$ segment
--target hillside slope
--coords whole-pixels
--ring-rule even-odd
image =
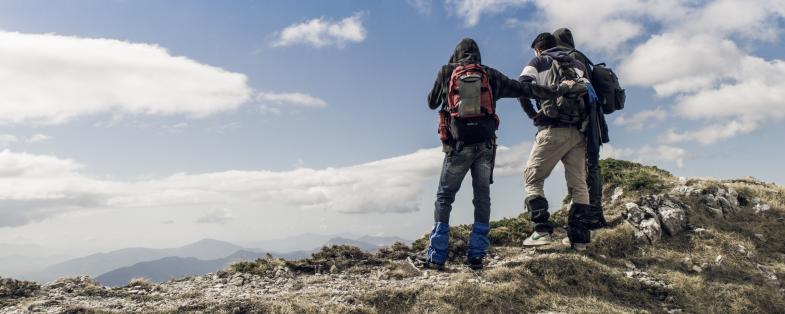
[[[785,240],[785,191],[783,187],[751,179],[723,180],[677,178],[660,169],[617,160],[603,160],[602,165],[606,196],[605,205],[611,226],[593,233],[593,242],[587,252],[575,252],[560,243],[537,249],[522,248],[520,243],[532,227],[524,215],[493,222],[491,236],[492,246],[486,270],[475,272],[457,265],[465,249],[469,226],[456,226],[451,233],[451,264],[446,272],[419,271],[404,262],[405,258],[422,250],[428,242],[425,237],[408,246],[400,243],[371,254],[350,246],[326,247],[307,259],[292,261],[270,258],[237,263],[218,273],[184,278],[156,284],[136,279],[125,287],[107,288],[86,277],[62,279],[42,287],[26,282],[0,278],[0,313],[81,311],[178,313],[182,312],[397,313],[445,312],[522,313],[555,312],[582,313],[785,313]],[[564,224],[565,214],[561,211],[552,215],[555,221]]]

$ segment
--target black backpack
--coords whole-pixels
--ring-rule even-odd
[[[623,110],[626,98],[626,92],[620,85],[618,78],[611,68],[604,63],[595,64],[582,53],[576,50],[572,50],[569,54],[579,60],[581,60],[574,55],[579,54],[587,63],[591,83],[598,97],[604,114],[610,114],[617,110]]]
[[[626,92],[620,85],[618,78],[614,72],[603,63],[600,63],[593,66],[591,74],[591,82],[597,94],[604,113],[609,114],[617,110],[621,110],[624,108],[626,97]]]

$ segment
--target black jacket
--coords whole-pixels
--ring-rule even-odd
[[[607,123],[603,112],[601,106],[595,105],[590,112],[589,121],[586,132],[587,140],[587,149],[590,150],[596,149],[598,151],[601,144],[609,142],[609,135]],[[587,77],[591,80],[591,70],[593,63],[582,53],[575,49],[574,41],[570,30],[566,28],[560,28],[552,33],[557,39],[558,45],[568,50],[570,55],[584,65],[588,72]]]
[[[480,51],[475,41],[469,38],[465,38],[458,44],[449,60],[448,64],[442,66],[438,74],[431,90],[428,96],[428,105],[431,110],[447,105],[447,95],[450,77],[453,71],[457,66],[465,64],[481,64],[481,56]],[[526,83],[521,83],[515,80],[509,78],[495,69],[483,65],[488,75],[489,82],[494,100],[494,107],[496,101],[501,98],[516,98],[520,97],[535,98],[547,98],[552,95],[552,91],[548,88]]]

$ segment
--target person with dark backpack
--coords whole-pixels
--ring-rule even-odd
[[[554,31],[553,35],[556,39],[558,46],[566,50],[570,56],[579,61],[587,70],[589,79],[593,87],[597,92],[599,106],[593,106],[588,118],[588,123],[585,131],[587,147],[587,175],[586,180],[589,192],[590,203],[589,220],[589,229],[596,229],[604,227],[607,223],[605,219],[602,207],[602,183],[599,163],[600,145],[609,142],[608,126],[604,115],[623,109],[625,100],[625,91],[620,86],[615,73],[603,63],[595,64],[584,54],[576,49],[571,31],[566,28],[561,28]]]
[[[588,215],[590,211],[589,198],[586,182],[586,141],[583,132],[590,112],[593,90],[587,78],[587,72],[583,64],[569,55],[567,50],[557,46],[556,39],[551,33],[540,33],[531,44],[536,56],[525,66],[519,78],[520,82],[534,82],[538,85],[555,87],[557,94],[554,98],[537,101],[536,109],[527,98],[520,98],[522,109],[533,121],[538,130],[524,173],[524,179],[526,194],[525,204],[535,225],[534,232],[523,242],[523,246],[538,246],[552,243],[553,226],[549,222],[549,206],[543,190],[545,180],[560,160],[564,166],[568,190],[572,200],[568,215],[568,237],[572,247],[577,250],[583,250],[590,241],[590,236]]]
[[[482,269],[483,259],[490,243],[488,236],[490,229],[490,187],[495,159],[496,143],[496,132],[500,121],[496,111],[496,101],[501,98],[550,98],[553,94],[551,89],[517,81],[507,77],[497,70],[482,64],[480,51],[475,41],[465,37],[457,46],[448,63],[442,67],[428,96],[428,107],[433,110],[439,108],[438,132],[445,154],[435,204],[434,224],[430,236],[429,246],[425,254],[416,261],[423,267],[428,268],[443,269],[448,257],[449,235],[449,219],[455,197],[466,174],[471,171],[473,189],[474,221],[468,243],[468,256],[464,263],[472,269]]]

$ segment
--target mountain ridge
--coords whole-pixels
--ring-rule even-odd
[[[293,260],[266,258],[232,264],[224,270],[209,274],[175,279],[158,284],[136,280],[123,287],[108,288],[86,277],[64,278],[45,286],[0,278],[0,309],[0,313],[15,313],[30,310],[57,312],[65,311],[182,312],[410,313],[415,312],[498,312],[661,313],[785,313],[785,244],[780,240],[785,238],[785,187],[749,179],[717,180],[678,178],[661,169],[617,160],[603,160],[604,200],[609,226],[593,233],[593,240],[585,252],[575,252],[559,241],[541,248],[521,248],[521,242],[534,227],[524,214],[491,222],[491,246],[484,270],[476,272],[461,266],[471,226],[465,225],[451,226],[449,260],[446,271],[438,272],[413,268],[405,259],[420,253],[428,244],[427,235],[409,244],[398,243],[371,253],[346,245],[325,247],[305,259]],[[567,222],[564,207],[551,216],[557,226]],[[557,228],[557,239],[566,233]],[[1,291],[18,291],[4,296]]]

